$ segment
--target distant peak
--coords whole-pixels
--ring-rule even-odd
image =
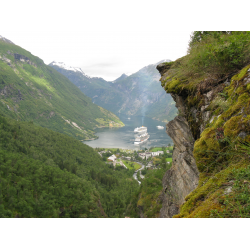
[[[79,72],[85,76],[88,77],[82,70],[81,68],[77,67],[72,67],[67,65],[63,62],[58,62],[54,61],[52,62],[48,65],[53,66],[57,66],[63,69],[75,72]]]
[[[113,83],[118,81],[121,80],[122,80],[128,77],[128,74],[127,76],[124,72],[120,77],[113,81],[112,80]]]
[[[14,44],[13,42],[0,35],[0,40],[1,40],[7,43]]]

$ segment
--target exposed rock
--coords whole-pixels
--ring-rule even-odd
[[[15,53],[14,52],[14,56],[15,60],[30,64],[31,65],[35,67],[37,67],[35,63],[34,63],[27,57],[26,56]]]
[[[165,195],[163,195],[163,204],[162,208],[160,212],[160,217],[164,217],[169,218],[178,213],[179,213],[179,207],[185,202],[185,198],[191,191],[197,187],[198,183],[199,173],[192,153],[194,144],[194,139],[190,130],[187,122],[185,118],[181,116],[177,116],[175,119],[167,124],[167,132],[169,136],[173,139],[175,147],[173,153],[173,161],[171,169],[167,171],[163,179],[163,188]]]
[[[162,64],[157,65],[156,69],[160,72],[161,76],[163,76],[166,71],[170,68],[170,65],[169,65],[165,63],[160,63]]]
[[[238,136],[238,137],[242,137],[240,138],[245,139],[246,135],[247,136],[246,132],[242,131],[241,131]]]

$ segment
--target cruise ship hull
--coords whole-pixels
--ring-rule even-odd
[[[145,142],[149,139],[150,135],[147,135],[147,137],[143,139],[142,139],[139,141],[135,141],[134,143],[135,145],[139,145]]]

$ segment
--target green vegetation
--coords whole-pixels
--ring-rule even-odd
[[[235,73],[248,63],[250,62],[250,32],[211,32],[199,33],[194,33],[194,34],[191,40],[188,55],[177,60],[173,63],[168,71],[168,74],[162,79],[162,85],[168,93],[179,93],[187,91],[191,93],[197,90],[198,86],[201,91],[207,86],[212,85],[219,81],[227,79],[232,73]]]
[[[83,93],[92,98],[95,103],[100,106],[115,113],[120,113],[130,115],[140,115],[145,114],[145,116],[162,121],[168,122],[176,116],[177,109],[171,95],[166,95],[158,83],[159,74],[154,65],[150,65],[129,76],[120,78],[113,82],[108,82],[101,78],[94,77],[90,79],[79,72],[75,72],[63,69],[55,65],[49,65],[65,76],[77,86]],[[151,100],[149,102],[145,100]]]
[[[42,60],[16,45],[7,43],[1,40],[0,43],[0,91],[1,95],[0,110],[0,114],[15,119],[26,121],[31,121],[38,125],[51,129],[55,131],[69,135],[79,140],[85,140],[93,138],[97,138],[94,134],[94,128],[102,126],[124,126],[117,116],[106,110],[92,103],[91,99],[80,92],[78,88],[65,77],[52,68],[44,64]]]
[[[142,180],[141,186],[136,198],[132,199],[131,203],[128,207],[126,214],[129,216],[135,216],[136,213],[143,213],[144,217],[149,218],[157,218],[159,217],[159,213],[162,206],[162,201],[160,197],[160,196],[162,192],[162,179],[166,171],[166,170],[161,168],[159,169],[149,169],[145,170],[146,172],[145,179]],[[135,201],[137,197],[137,203]],[[170,169],[170,164],[169,167]]]
[[[114,172],[113,167],[106,165],[98,154],[90,147],[71,137],[35,125],[31,122],[23,122],[14,120],[0,116],[0,176],[1,180],[0,185],[0,217],[115,217],[123,217],[132,196],[138,191],[139,187],[138,183],[132,178],[133,171],[117,167]]]
[[[172,162],[172,158],[166,158],[167,163],[168,162]]]
[[[150,148],[150,152],[153,152],[162,151],[162,148],[160,147],[156,147],[151,149]]]
[[[133,170],[137,170],[141,168],[141,165],[135,162],[133,162],[126,160],[122,160],[122,161],[127,168]]]
[[[187,119],[195,140],[194,155],[200,175],[198,187],[186,197],[186,201],[181,208],[180,214],[174,217],[248,217],[249,211],[248,191],[249,171],[250,115],[250,89],[249,84],[250,54],[250,32],[195,32],[191,40],[188,55],[175,61],[172,65],[167,65],[168,69],[162,78],[162,85],[168,93],[175,93],[183,97],[187,111],[181,115]],[[211,103],[203,96],[210,92]],[[204,114],[209,112],[209,120],[205,120]],[[200,128],[204,123],[206,126],[200,134]],[[193,110],[199,111],[195,115]]]

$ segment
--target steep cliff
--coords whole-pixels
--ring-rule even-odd
[[[182,115],[177,115],[174,120],[170,121],[166,126],[166,131],[173,140],[175,146],[173,153],[173,160],[171,169],[167,171],[163,178],[162,208],[160,212],[160,217],[165,217],[169,218],[178,213],[180,207],[185,201],[185,197],[192,191],[196,188],[198,184],[199,174],[193,154],[194,143],[195,141],[188,123],[184,115],[186,112],[186,108],[184,100],[181,96],[175,94],[171,94],[176,103],[176,106]],[[165,64],[161,64],[157,66],[157,68],[161,74],[164,72]]]
[[[158,64],[157,68],[161,74],[162,86],[166,92],[171,94],[179,111],[179,115],[172,121],[167,124],[166,131],[173,140],[175,145],[173,156],[173,164],[171,169],[167,171],[163,179],[163,192],[162,197],[163,205],[159,217],[250,217],[249,189],[250,179],[250,88],[250,75],[249,54],[250,48],[248,32],[210,32],[204,39],[201,35],[197,41],[192,44],[188,55],[174,62]]]

